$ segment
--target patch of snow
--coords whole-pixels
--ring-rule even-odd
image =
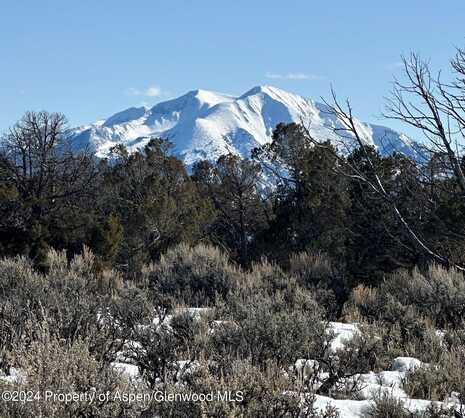
[[[415,358],[409,357],[398,357],[393,360],[392,369],[394,371],[402,372],[406,372],[414,370],[414,369],[419,367],[423,364],[422,363],[421,361]]]
[[[405,398],[408,396],[402,388],[402,380],[405,376],[405,372],[391,371],[382,371],[384,372],[376,373],[372,372],[358,376],[361,387],[361,391],[357,394],[363,399],[372,399],[376,396],[381,395],[388,395],[397,398]]]
[[[6,383],[13,384],[17,384],[25,381],[25,375],[19,370],[15,368],[11,367],[9,370],[9,375],[0,375],[0,380]]]
[[[365,411],[369,409],[372,404],[372,401],[366,400],[349,400],[345,399],[343,400],[335,399],[328,397],[317,395],[314,403],[314,407],[320,411],[324,411],[328,405],[333,406],[338,409],[341,418],[359,418],[363,416]]]
[[[179,308],[175,309],[174,314],[178,315],[181,314],[187,314],[192,318],[196,320],[200,320],[202,316],[211,312],[211,308],[202,308],[198,307],[194,308],[190,307],[192,308]]]
[[[335,352],[336,351],[344,347],[346,342],[352,339],[355,335],[355,334],[359,332],[359,328],[357,324],[353,324],[336,322],[330,322],[329,327],[332,332],[334,332],[335,336],[331,343],[331,351]]]
[[[120,372],[124,375],[130,378],[135,379],[139,377],[140,375],[138,366],[131,364],[120,362],[113,362],[111,364],[114,369]]]

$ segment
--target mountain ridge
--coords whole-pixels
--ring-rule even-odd
[[[341,123],[333,116],[327,113],[327,107],[323,104],[269,85],[256,86],[239,96],[230,95],[202,89],[192,90],[181,96],[156,104],[151,107],[132,107],[116,113],[104,120],[71,129],[68,134],[74,148],[88,147],[99,157],[107,157],[112,147],[119,144],[125,145],[130,152],[143,147],[152,136],[160,137],[171,141],[174,146],[174,153],[189,166],[202,159],[215,160],[228,152],[244,157],[248,157],[252,149],[271,141],[272,132],[278,123],[303,122],[316,138],[340,141],[333,129]],[[357,120],[357,124],[363,139],[367,144],[377,146],[383,154],[398,151],[411,156],[415,156],[414,143],[406,135],[384,126],[365,123]]]

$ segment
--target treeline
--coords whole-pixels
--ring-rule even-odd
[[[67,251],[70,257],[89,247],[99,258],[102,268],[112,266],[129,275],[135,275],[144,263],[156,260],[169,248],[179,243],[211,243],[226,250],[232,259],[246,268],[264,257],[288,269],[290,258],[302,252],[315,254],[323,253],[333,261],[344,287],[353,287],[358,284],[376,284],[386,273],[401,268],[412,268],[437,260],[412,238],[411,232],[449,264],[460,265],[464,263],[465,225],[465,203],[457,179],[449,174],[443,156],[434,153],[426,164],[420,164],[401,154],[383,156],[373,148],[357,147],[343,157],[330,142],[313,143],[304,128],[297,124],[277,125],[271,143],[255,150],[250,160],[227,154],[214,163],[202,160],[189,170],[171,152],[169,142],[153,138],[143,149],[131,154],[121,145],[112,149],[110,159],[98,160],[89,152],[75,152],[66,138],[66,126],[63,114],[31,113],[26,114],[3,138],[0,156],[0,255],[5,256],[20,254],[29,256],[39,268],[46,269],[46,254],[50,248]],[[381,181],[388,198],[371,186]],[[341,298],[346,290],[340,288]]]

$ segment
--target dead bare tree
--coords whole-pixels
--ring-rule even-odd
[[[405,81],[395,80],[392,95],[388,99],[386,117],[391,119],[398,120],[421,131],[426,139],[425,146],[431,156],[443,155],[448,163],[445,169],[454,175],[463,197],[465,197],[465,175],[461,163],[461,151],[465,138],[465,50],[458,49],[455,58],[450,62],[455,75],[451,82],[442,82],[440,73],[434,78],[431,72],[429,63],[421,58],[418,54],[413,53],[408,57],[402,58],[404,70]]]

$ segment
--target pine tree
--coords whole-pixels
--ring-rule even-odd
[[[391,272],[399,268],[412,266],[421,254],[420,250],[413,245],[407,233],[392,209],[392,205],[388,202],[365,181],[360,181],[355,178],[350,183],[349,189],[351,205],[348,212],[349,220],[348,227],[350,231],[347,254],[347,267],[354,286],[361,282],[373,285],[379,282],[387,272]],[[366,147],[365,150],[356,149],[348,157],[348,162],[353,166],[370,181],[377,181],[373,176],[373,169],[369,163],[365,153],[369,153],[369,158],[376,172],[390,196],[396,200],[399,209],[408,223],[420,234],[422,229],[419,223],[422,197],[422,192],[415,186],[418,174],[414,163],[406,157],[399,154],[383,158],[374,148]]]

